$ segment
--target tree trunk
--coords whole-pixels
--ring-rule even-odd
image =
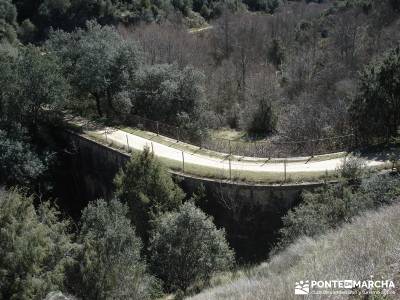
[[[116,111],[114,107],[112,102],[112,98],[111,93],[109,89],[107,89],[106,94],[108,106],[109,109],[116,114]]]
[[[93,94],[94,98],[95,98],[97,111],[100,117],[104,116],[103,115],[101,107],[100,98],[98,94],[96,93]]]

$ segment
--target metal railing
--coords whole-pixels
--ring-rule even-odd
[[[136,115],[131,115],[127,120],[127,124],[132,127],[152,132],[172,139],[190,144],[206,149],[227,154],[240,156],[266,158],[284,158],[294,156],[312,156],[344,151],[349,151],[361,146],[363,143],[352,133],[344,135],[322,138],[297,141],[285,140],[281,139],[277,140],[267,140],[239,141],[213,137],[208,134],[196,134],[182,128],[155,121]]]

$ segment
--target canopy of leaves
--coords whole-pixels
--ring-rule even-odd
[[[199,120],[204,106],[204,89],[203,87],[204,75],[192,67],[188,66],[182,70],[176,65],[163,64],[143,67],[138,73],[136,80],[133,84],[132,92],[133,94],[133,111],[137,114],[155,120],[161,121],[170,124],[181,125],[187,127]]]
[[[88,95],[90,100],[94,100],[98,114],[102,116],[104,110],[102,105],[107,104],[107,113],[116,112],[114,104],[119,93],[126,91],[128,83],[132,80],[137,69],[141,63],[141,59],[139,49],[133,40],[124,40],[114,27],[106,26],[102,26],[95,22],[88,22],[85,29],[78,29],[72,33],[68,33],[60,30],[51,32],[50,37],[46,44],[46,49],[50,52],[58,57],[62,64],[64,74],[74,88],[77,102],[76,105],[83,109],[82,101],[87,101]]]
[[[43,299],[49,291],[64,289],[65,269],[74,263],[73,255],[77,246],[71,240],[68,228],[69,224],[67,220],[60,221],[60,213],[46,202],[41,204],[36,212],[31,197],[26,197],[16,190],[0,193],[0,299]]]
[[[103,24],[114,24],[120,22],[137,22],[141,20],[149,21],[153,21],[161,19],[170,5],[168,1],[153,1],[147,5],[142,1],[133,2],[128,0],[104,0],[98,1],[76,0],[72,1],[68,0],[13,0],[17,7],[20,21],[28,19],[32,21],[39,29],[40,33],[38,38],[43,38],[43,34],[51,27],[58,28],[70,31],[75,28],[83,26],[88,20],[96,20]]]
[[[240,120],[244,128],[250,136],[260,137],[264,137],[274,132],[275,131],[277,118],[275,112],[273,108],[270,100],[265,96],[255,96],[254,98],[248,101],[249,102],[245,110],[242,112]]]
[[[19,136],[10,136],[4,131],[0,129],[0,182],[10,186],[13,185],[30,186],[43,175],[47,168],[46,157],[42,158],[34,151],[24,135],[24,131],[20,127],[16,126],[15,130]]]
[[[0,119],[10,124],[16,122],[21,124],[30,128],[37,126],[38,120],[44,119],[53,111],[62,107],[69,92],[69,87],[56,60],[52,55],[41,52],[39,48],[30,46],[19,49],[17,57],[5,56],[0,56],[0,68],[2,71],[0,75],[0,84],[2,88],[0,92]]]
[[[17,36],[16,31],[18,26],[17,23],[17,12],[16,8],[10,0],[0,0],[0,43],[5,41],[11,43],[15,42]]]
[[[151,236],[149,249],[151,265],[152,269],[157,276],[163,280],[167,290],[175,291],[180,289],[184,291],[192,285],[196,284],[200,285],[207,284],[212,275],[216,272],[227,271],[232,267],[234,260],[234,253],[229,247],[226,241],[224,231],[216,229],[212,219],[195,206],[190,200],[180,207],[179,211],[166,213],[162,215],[156,220],[154,229]]]
[[[136,235],[134,229],[131,225],[130,221],[126,216],[128,212],[128,207],[117,200],[113,200],[107,204],[103,199],[89,204],[83,212],[81,220],[82,226],[78,239],[82,246],[82,251],[79,270],[81,285],[76,292],[86,299],[149,299],[156,287],[156,281],[146,273],[146,267],[140,256],[142,244],[140,240]]]
[[[361,136],[367,138],[379,136],[394,136],[398,135],[398,128],[400,124],[400,47],[391,51],[380,61],[371,63],[365,68],[360,77],[359,92],[358,96],[354,100],[350,109],[352,119]]]
[[[135,24],[141,22],[161,22],[167,19],[172,20],[178,19],[183,20],[190,25],[200,26],[205,23],[204,18],[219,17],[224,6],[234,11],[245,9],[245,6],[241,0],[225,0],[211,1],[197,0],[193,1],[189,0],[143,0],[139,1],[125,0],[12,0],[18,11],[18,19],[20,23],[28,19],[38,30],[35,39],[43,39],[51,28],[61,29],[71,31],[76,28],[84,26],[87,21],[94,20],[102,24],[116,24],[120,23],[129,24]],[[252,10],[261,10],[272,12],[279,6],[279,0],[258,0],[259,5],[252,6]],[[7,2],[11,2],[11,0],[1,0]]]
[[[142,153],[133,155],[130,161],[126,164],[125,169],[121,170],[115,179],[116,191],[116,197],[129,206],[129,214],[136,229],[139,235],[146,244],[148,238],[148,233],[150,226],[150,222],[161,213],[177,209],[182,202],[184,195],[183,191],[175,184],[170,175],[162,164],[155,159],[153,154],[146,148]]]

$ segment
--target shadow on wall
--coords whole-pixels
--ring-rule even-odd
[[[271,247],[276,240],[276,234],[282,225],[281,218],[289,209],[298,203],[301,192],[306,189],[314,189],[322,184],[282,185],[254,185],[234,183],[179,175],[174,175],[185,192],[190,195],[198,191],[200,187],[204,186],[206,195],[205,200],[199,202],[200,207],[208,214],[212,216],[217,226],[225,228],[229,242],[234,249],[240,262],[251,263],[265,260]],[[64,189],[64,193],[71,195],[68,201],[74,201],[76,210],[72,215],[79,218],[80,211],[88,202],[98,198],[111,199],[114,190],[113,179],[118,171],[129,159],[128,155],[85,138],[74,134],[66,134],[71,146],[65,159],[64,166],[67,170],[62,170],[70,177]]]
[[[183,189],[188,193],[194,193],[202,184],[205,188],[206,196],[204,201],[198,203],[204,211],[213,217],[217,226],[225,228],[230,245],[234,248],[237,255],[237,259],[242,263],[254,263],[263,261],[266,259],[271,248],[277,240],[277,232],[282,226],[281,218],[286,214],[289,209],[298,204],[302,190],[312,190],[322,184],[292,185],[257,185],[235,184],[227,182],[220,182],[205,180],[200,180],[195,178],[185,177],[181,182]]]

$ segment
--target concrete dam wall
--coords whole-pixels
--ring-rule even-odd
[[[291,208],[298,203],[302,190],[312,190],[322,185],[322,183],[316,183],[281,185],[250,184],[200,178],[171,171],[178,183],[188,195],[201,191],[205,194],[198,204],[201,208],[214,218],[215,225],[225,228],[228,240],[237,253],[239,260],[254,262],[262,260],[266,258],[271,247],[276,240],[277,232],[281,226],[281,218]],[[113,179],[119,169],[124,167],[125,163],[129,160],[130,155],[99,143],[84,136],[69,132],[65,135],[70,145],[69,151],[73,153],[71,164],[79,175],[78,181],[82,188],[85,199],[93,200],[99,198],[111,199],[114,190]]]

